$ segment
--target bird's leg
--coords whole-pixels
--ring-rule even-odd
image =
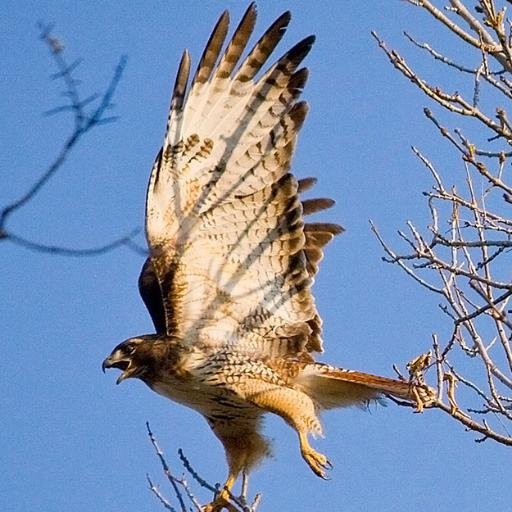
[[[240,474],[244,474],[244,482],[246,478],[246,473],[269,452],[268,442],[258,433],[258,420],[260,416],[260,412],[256,410],[256,415],[249,421],[242,417],[237,420],[222,421],[216,420],[209,420],[210,425],[216,435],[222,443],[225,450],[229,470],[227,480],[224,487],[220,489],[213,502],[205,510],[209,512],[214,512],[226,509],[231,511],[240,510],[242,500],[233,495],[231,491],[235,482]],[[234,508],[230,503],[234,503],[239,508]]]
[[[299,437],[301,454],[303,458],[315,474],[323,479],[327,479],[326,470],[331,469],[332,465],[324,454],[316,452],[310,445],[307,436],[309,431],[321,435],[322,433],[321,425],[316,415],[315,407],[311,398],[304,393],[289,387],[279,386],[268,386],[250,398],[258,406],[268,411],[279,415],[291,426],[295,429]]]
[[[310,445],[307,436],[307,432],[303,430],[297,430],[299,438],[301,454],[303,458],[315,474],[323,479],[327,480],[326,470],[332,469],[332,465],[326,456],[314,450]]]

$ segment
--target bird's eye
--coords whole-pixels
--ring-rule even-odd
[[[126,346],[126,351],[128,355],[133,355],[135,351],[136,347],[134,344],[130,344]]]

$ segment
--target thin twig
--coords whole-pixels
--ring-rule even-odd
[[[167,463],[163,453],[158,444],[150,427],[149,422],[146,422],[146,426],[149,438],[158,457],[162,466],[164,473],[169,481],[178,500],[180,504],[181,512],[187,512],[186,506],[182,495],[175,478],[172,473]]]
[[[81,249],[69,248],[58,246],[42,244],[25,239],[17,235],[10,234],[5,238],[13,243],[31,251],[70,257],[88,257],[101,255],[123,246],[127,247],[143,256],[147,255],[146,251],[134,242],[134,237],[140,233],[141,229],[136,228],[126,235],[106,244],[100,246]]]
[[[103,94],[95,93],[82,99],[78,89],[78,80],[74,77],[74,73],[82,61],[77,59],[69,65],[64,55],[64,46],[60,39],[53,35],[51,26],[40,24],[40,38],[46,44],[57,67],[58,71],[51,76],[55,80],[61,80],[65,85],[64,96],[69,100],[68,104],[51,109],[47,114],[54,114],[62,112],[71,112],[74,122],[74,128],[63,144],[56,158],[31,186],[20,197],[4,207],[0,211],[0,240],[9,241],[28,250],[50,254],[76,257],[101,255],[122,246],[142,254],[143,250],[133,240],[137,230],[115,240],[97,247],[82,249],[65,248],[54,244],[49,245],[32,241],[10,231],[7,227],[8,219],[16,212],[32,201],[64,164],[73,150],[87,133],[99,126],[112,121],[116,118],[105,114],[113,108],[112,100],[123,75],[127,60],[125,56],[121,57]]]
[[[173,512],[177,512],[170,504],[168,500],[163,496],[158,488],[152,481],[149,475],[147,474],[146,473],[146,478],[148,482],[150,491],[153,493],[164,507],[164,508]]]

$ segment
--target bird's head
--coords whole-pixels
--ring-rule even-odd
[[[115,347],[110,355],[103,361],[102,366],[103,372],[107,369],[112,368],[116,368],[122,371],[115,383],[118,384],[128,378],[142,378],[148,371],[151,367],[154,358],[152,357],[153,351],[153,346],[156,339],[156,335],[145,335],[128,339],[124,341]]]

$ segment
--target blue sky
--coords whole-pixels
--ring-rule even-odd
[[[1,243],[2,267],[0,274],[2,360],[0,406],[0,509],[12,512],[153,511],[162,509],[147,489],[145,473],[164,483],[144,429],[148,420],[178,474],[175,453],[180,446],[203,476],[213,482],[224,480],[226,468],[222,449],[200,416],[154,394],[137,380],[116,387],[114,374],[102,375],[101,362],[119,340],[153,330],[135,285],[143,257],[123,248],[96,258],[75,259],[31,253],[8,243]],[[429,78],[438,78],[439,68],[406,45],[400,32],[406,29],[456,54],[461,48],[418,10],[398,1],[260,1],[258,35],[285,9],[292,9],[293,20],[277,54],[312,32],[319,38],[306,62],[312,74],[304,95],[311,107],[293,162],[298,176],[315,175],[319,179],[315,194],[333,197],[338,203],[325,217],[343,224],[348,231],[329,247],[314,291],[324,320],[325,362],[391,376],[393,363],[404,364],[429,346],[431,333],[447,334],[448,326],[438,311],[436,299],[417,287],[397,269],[380,262],[381,251],[367,224],[371,217],[390,239],[408,218],[425,224],[427,212],[420,193],[431,185],[428,177],[408,147],[416,144],[439,163],[450,164],[454,157],[420,112],[428,102],[393,70],[369,34],[376,29],[390,44],[403,49]],[[53,22],[70,58],[84,58],[79,74],[85,94],[104,88],[120,55],[128,54],[129,63],[115,99],[119,121],[91,132],[39,196],[9,220],[10,230],[31,240],[80,248],[101,245],[143,224],[144,193],[151,164],[162,139],[172,82],[183,47],[189,48],[195,63],[220,12],[228,7],[235,25],[248,4],[238,0],[122,2],[21,1],[3,0],[0,21],[0,105],[2,132],[0,139],[0,207],[16,199],[51,162],[72,125],[67,117],[43,117],[41,113],[60,104],[59,85],[47,79],[54,69],[46,48],[38,41],[37,21]],[[489,442],[477,445],[461,427],[435,411],[419,415],[391,404],[365,412],[355,408],[326,414],[326,438],[315,443],[336,465],[329,483],[315,478],[300,458],[294,433],[278,418],[268,418],[266,432],[275,442],[275,456],[254,473],[250,489],[264,493],[261,510],[428,511],[509,509],[512,491],[503,482],[511,462],[505,449]]]

